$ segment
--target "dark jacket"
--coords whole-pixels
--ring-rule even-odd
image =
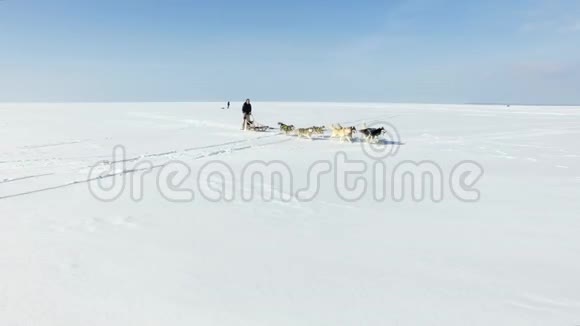
[[[242,112],[246,114],[250,114],[252,112],[252,108],[251,104],[247,103],[244,103],[243,105]]]

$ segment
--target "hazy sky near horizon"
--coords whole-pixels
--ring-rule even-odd
[[[460,1],[456,0],[336,1],[198,0],[126,0],[0,0],[0,101],[215,101],[238,100],[248,97],[256,100],[322,101],[436,102],[441,103],[496,102],[551,104],[580,104],[580,0],[518,0]]]

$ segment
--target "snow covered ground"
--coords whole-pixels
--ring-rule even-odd
[[[302,127],[340,123],[345,125],[380,124],[391,127],[386,141],[374,148],[396,154],[378,162],[358,140],[351,144],[321,136],[312,141],[274,132],[258,133],[240,131],[240,103],[232,103],[232,110],[222,110],[222,103],[125,103],[117,104],[0,104],[0,325],[143,325],[580,325],[580,107],[547,107],[399,104],[253,103],[256,121],[273,126],[279,121]],[[395,200],[405,190],[394,172],[402,162],[425,162],[440,170],[439,203],[428,196],[415,202],[410,196]],[[273,200],[251,195],[254,184],[243,176],[250,163],[260,172],[260,163],[279,163],[290,168],[292,188],[272,186],[267,179],[257,182]],[[336,163],[342,157],[368,167],[361,175],[369,189],[355,200],[347,200],[340,173],[357,167]],[[309,181],[313,166],[325,166],[325,161],[333,171],[320,176],[319,191],[307,199],[292,195]],[[131,185],[118,192],[118,198],[107,202],[97,199],[99,185]],[[483,175],[475,181],[476,171],[462,175],[453,169],[467,161],[466,169],[483,169]],[[380,179],[386,190],[381,199],[370,185]],[[225,178],[215,178],[207,164],[223,167]],[[222,188],[231,192],[221,198],[204,198]],[[125,157],[113,157],[113,147],[123,145]],[[170,174],[190,172],[180,185]],[[379,162],[385,174],[378,176],[374,168]],[[468,191],[453,188],[468,183]]]

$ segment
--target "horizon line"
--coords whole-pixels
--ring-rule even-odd
[[[580,107],[580,104],[562,103],[558,104],[546,103],[539,104],[535,103],[515,102],[511,103],[507,102],[433,102],[418,101],[416,102],[411,101],[407,102],[403,101],[322,101],[297,100],[252,100],[252,102],[259,103],[307,103],[330,104],[411,104],[434,105],[462,105],[485,106],[531,106],[546,107],[550,106],[559,107]],[[142,103],[226,103],[228,100],[223,101],[209,100],[177,100],[155,101],[123,100],[118,101],[99,100],[95,101],[0,101],[1,105],[12,104],[20,105],[33,104],[119,104]],[[238,102],[243,103],[244,99],[238,100],[229,100],[229,102]]]

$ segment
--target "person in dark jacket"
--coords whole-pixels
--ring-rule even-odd
[[[228,101],[227,104],[227,109],[231,108],[230,107],[230,101]]]
[[[246,100],[243,105],[242,109],[243,117],[243,121],[242,130],[245,130],[248,122],[250,122],[250,118],[252,111],[252,107],[250,101],[250,99],[246,99]]]

